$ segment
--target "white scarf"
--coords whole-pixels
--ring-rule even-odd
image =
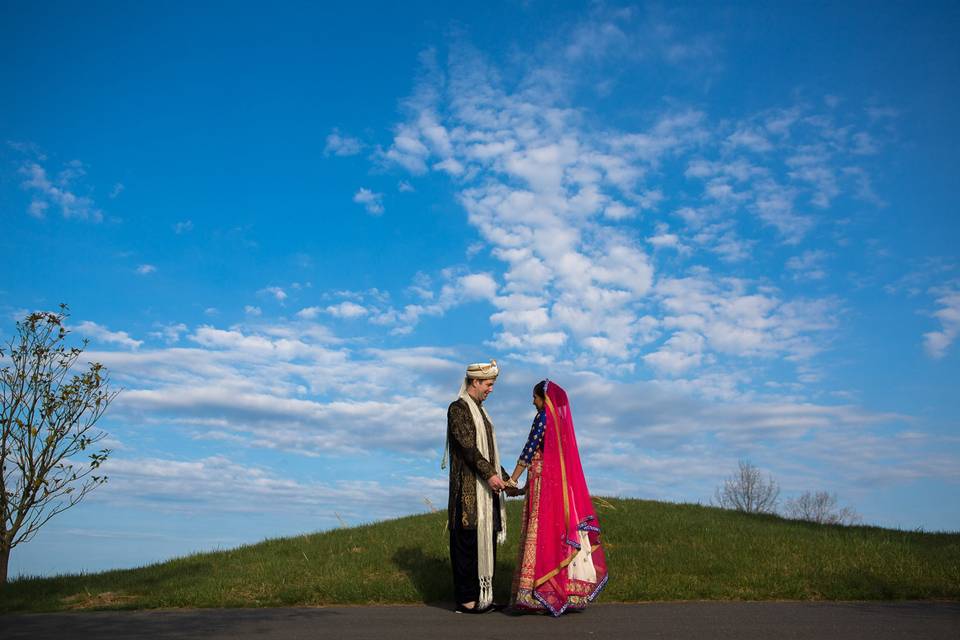
[[[492,538],[493,534],[493,495],[492,490],[484,478],[477,476],[475,481],[477,500],[477,517],[478,571],[480,586],[480,597],[476,606],[481,608],[491,605],[493,598],[493,586],[492,582],[494,569]],[[477,403],[467,392],[465,382],[461,386],[459,397],[465,401],[471,413],[476,433],[476,446],[481,455],[490,461],[499,474],[500,465],[499,452],[492,421],[484,408]],[[505,501],[500,499],[501,529],[497,536],[497,544],[503,544],[506,540],[506,518]],[[484,416],[490,421],[493,438],[492,446],[487,440]],[[447,456],[445,450],[443,467]],[[493,456],[488,455],[492,450]]]

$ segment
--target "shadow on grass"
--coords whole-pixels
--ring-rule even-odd
[[[407,574],[415,590],[424,604],[448,609],[453,607],[453,587],[451,566],[448,558],[427,555],[421,547],[406,546],[398,549],[392,559],[395,565]],[[515,550],[508,545],[499,549],[495,571],[494,588],[495,601],[503,603],[509,601],[514,565],[505,556],[514,554]]]
[[[440,608],[452,608],[453,595],[452,573],[448,558],[429,555],[420,547],[406,546],[398,549],[391,560],[399,569],[407,574],[413,587],[423,603]]]

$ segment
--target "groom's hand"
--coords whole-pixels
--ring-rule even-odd
[[[507,486],[506,485],[499,475],[495,474],[487,479],[488,484],[494,492],[498,493]]]

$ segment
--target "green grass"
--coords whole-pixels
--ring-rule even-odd
[[[870,527],[821,526],[768,516],[748,515],[695,505],[682,505],[640,500],[597,499],[611,579],[600,601],[627,601],[717,599],[767,600],[960,599],[960,534],[908,532]],[[141,568],[84,575],[16,579],[0,589],[1,612],[174,607],[246,607],[308,605],[411,603],[450,601],[452,592],[444,511],[316,534],[272,540],[227,551],[197,554]],[[510,538],[498,557],[496,591],[498,600],[507,600],[516,553],[521,502],[509,502]]]

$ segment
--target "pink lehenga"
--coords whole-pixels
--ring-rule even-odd
[[[600,534],[600,525],[587,488],[578,452],[570,406],[565,391],[553,382],[547,382],[545,394],[545,412],[546,422],[542,450],[535,453],[527,470],[528,477],[517,565],[513,579],[511,605],[517,609],[546,610],[556,617],[569,609],[583,609],[601,592],[607,582],[607,569]]]

